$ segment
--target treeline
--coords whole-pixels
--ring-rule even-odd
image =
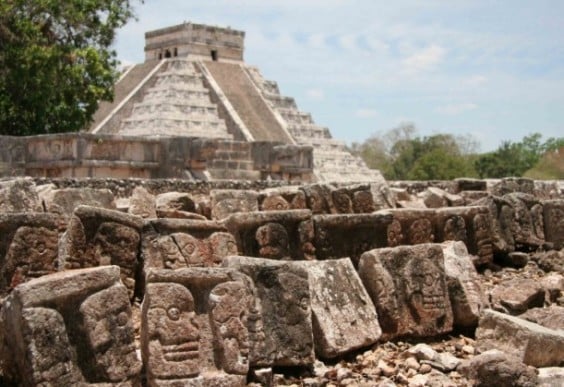
[[[422,137],[417,135],[415,126],[411,124],[403,124],[384,133],[373,135],[362,143],[352,143],[351,152],[362,157],[369,167],[379,169],[388,180],[448,180],[460,177],[493,178],[510,177],[527,177],[537,179],[564,179],[564,137],[547,139],[543,142],[541,133],[534,133],[526,136],[519,142],[504,141],[495,151],[484,153],[478,153],[479,143],[470,136],[455,136],[451,134],[437,134]]]

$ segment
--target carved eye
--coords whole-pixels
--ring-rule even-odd
[[[168,309],[167,314],[170,319],[175,321],[179,319],[180,317],[180,311],[179,309],[175,307],[172,307]]]
[[[125,326],[129,320],[128,315],[124,310],[123,312],[119,313],[117,317],[117,324],[120,326]]]

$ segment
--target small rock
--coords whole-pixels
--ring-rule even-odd
[[[383,360],[380,360],[378,363],[377,367],[381,370],[382,375],[387,376],[387,377],[395,375],[396,371],[395,367],[393,367],[388,364]]]
[[[475,353],[475,348],[473,346],[469,345],[464,345],[461,349],[461,351],[465,353],[470,355],[474,355]]]
[[[425,374],[429,373],[432,369],[431,365],[427,364],[421,364],[421,367],[419,369],[419,373],[421,374]]]
[[[408,353],[415,356],[418,360],[433,360],[437,358],[438,354],[433,348],[426,344],[420,343],[411,348],[407,350]]]
[[[412,357],[408,357],[405,361],[404,363],[408,369],[418,370],[420,367],[420,365],[416,358]]]
[[[341,381],[345,379],[350,377],[352,375],[352,371],[349,369],[339,367],[341,368],[337,368],[337,373],[336,377],[338,381]]]
[[[423,387],[428,385],[428,376],[419,374],[409,379],[408,384],[409,387]]]
[[[438,358],[438,362],[443,365],[443,369],[440,371],[451,371],[455,369],[460,364],[461,360],[451,354],[447,352],[442,352],[444,353],[440,353]]]
[[[409,382],[408,378],[402,373],[401,372],[396,375],[396,381],[401,384],[408,384]]]

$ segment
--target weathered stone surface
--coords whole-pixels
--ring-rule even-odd
[[[70,217],[78,206],[82,205],[108,209],[115,210],[116,206],[115,198],[113,194],[110,190],[106,189],[80,188],[65,188],[61,189],[50,189],[41,191],[40,198],[46,211]]]
[[[36,187],[34,183],[31,179],[21,178],[5,181],[0,181],[0,212],[12,213],[25,212],[34,212],[43,211],[36,191]]]
[[[326,214],[337,213],[333,202],[332,193],[336,189],[333,185],[327,184],[316,184],[312,185],[308,185],[301,188],[304,193],[306,201],[307,208],[311,210],[313,214]]]
[[[542,278],[541,283],[542,286],[545,291],[545,303],[550,304],[557,301],[564,293],[564,275],[555,273],[552,273]]]
[[[193,267],[204,267],[219,266],[224,258],[230,255],[237,255],[238,251],[235,239],[222,224],[214,221],[200,221],[177,219],[155,219],[145,223],[142,235],[141,253],[143,258],[144,272],[151,268],[160,269],[175,269]]]
[[[246,375],[249,370],[249,352],[254,338],[248,328],[255,313],[255,297],[250,279],[234,270],[222,268],[194,268],[173,270],[149,270],[146,279],[146,291],[142,307],[141,346],[149,386],[171,386],[175,385],[196,386],[244,386],[246,382]]]
[[[481,288],[480,279],[464,243],[460,241],[456,242],[450,241],[441,243],[443,251],[449,296],[452,307],[454,326],[462,328],[471,328],[477,325],[481,312],[487,305],[487,300]]]
[[[236,190],[212,190],[210,194],[211,198],[211,215],[212,219],[223,219],[234,213],[241,212],[249,212],[258,211],[258,193],[254,191]]]
[[[515,248],[519,250],[524,249],[532,249],[536,248],[544,243],[544,228],[542,214],[542,207],[538,201],[531,195],[517,192],[505,195],[504,198],[513,209],[513,218],[509,225],[515,244]]]
[[[157,218],[155,196],[151,194],[144,188],[140,186],[138,186],[133,189],[132,194],[129,201],[129,206],[128,211],[130,214],[138,216],[142,218]]]
[[[239,249],[242,255],[266,258],[271,259],[296,260],[311,259],[315,258],[315,250],[313,246],[313,225],[311,225],[311,210],[296,210],[274,211],[241,213],[230,215],[224,222],[227,228],[235,237]]]
[[[487,184],[485,180],[469,178],[456,178],[455,181],[457,185],[457,192],[464,191],[486,191],[487,187]]]
[[[532,322],[553,330],[559,330],[564,331],[564,307],[555,305],[550,305],[549,307],[539,308],[533,308],[518,316],[521,318]]]
[[[132,297],[135,287],[135,281],[138,265],[139,248],[141,239],[140,235],[143,225],[142,218],[108,209],[86,206],[78,206],[69,222],[68,228],[61,238],[59,254],[60,266],[64,270],[109,265],[118,265],[121,270],[121,278]]]
[[[449,204],[447,200],[445,191],[435,187],[430,187],[420,194],[420,195],[427,208],[436,208],[447,207]]]
[[[168,192],[156,196],[156,213],[159,218],[181,218],[186,219],[207,220],[204,216],[197,213],[197,206],[192,196],[188,193],[172,192]]]
[[[446,333],[452,330],[453,318],[451,306],[448,293],[443,254],[440,245],[432,244],[422,244],[414,246],[403,246],[371,250],[362,255],[359,264],[359,274],[377,309],[378,315],[384,338],[390,338],[403,336],[422,337],[428,337]]]
[[[321,260],[330,259],[336,259],[346,257],[350,257],[356,266],[360,257],[363,253],[372,249],[386,246],[386,230],[388,226],[393,220],[392,216],[388,210],[382,210],[371,214],[313,215],[314,231],[315,229],[314,244],[316,257]]]
[[[255,338],[251,348],[250,359],[251,366],[287,366],[310,365],[314,362],[314,347],[311,314],[311,298],[309,288],[307,271],[295,262],[283,262],[258,258],[242,257],[228,257],[224,262],[224,266],[235,268],[252,278],[259,302],[257,306],[257,313],[252,319],[252,325],[249,329],[253,334]]]
[[[542,307],[544,302],[545,293],[541,283],[532,279],[511,279],[498,284],[491,292],[490,297],[493,309],[514,315],[520,314],[533,307]]]
[[[559,251],[552,250],[544,252],[540,252],[532,254],[531,259],[536,262],[541,269],[546,272],[552,272],[550,271],[558,272],[564,274],[564,248]]]
[[[126,288],[120,282],[120,269],[115,266],[103,267],[68,271],[47,275],[16,287],[7,299],[2,310],[6,344],[4,357],[10,357],[10,365],[16,382],[23,385],[75,385],[83,383],[138,384],[142,364],[136,355],[130,305]]]
[[[33,278],[55,272],[58,265],[58,242],[59,234],[57,229],[59,221],[59,216],[53,214],[35,213],[19,213],[17,214],[0,214],[0,296],[4,295],[19,284]]]
[[[520,359],[502,352],[494,349],[490,350],[462,363],[458,369],[462,373],[473,381],[473,386],[480,387],[498,386],[509,387],[532,387],[537,386],[538,379],[535,369],[524,364]]]
[[[556,250],[564,249],[564,202],[563,198],[558,200],[543,201],[543,210],[545,237],[547,242],[551,242]]]
[[[308,272],[311,301],[315,347],[316,354],[323,358],[331,358],[342,355],[353,350],[368,346],[374,343],[379,339],[381,332],[375,307],[356,272],[349,258],[336,260],[307,262],[297,262]]]
[[[494,348],[508,353],[517,357],[526,364],[537,367],[556,366],[561,366],[564,358],[564,331],[560,331],[549,329],[517,317],[505,314],[488,309],[483,313],[476,331],[476,336],[478,348],[483,351]]]
[[[261,211],[276,211],[289,210],[291,207],[290,203],[280,194],[275,193],[269,195],[262,199],[260,207]]]
[[[558,387],[564,385],[564,367],[544,367],[538,369],[538,387]]]
[[[516,192],[530,194],[534,194],[534,180],[526,178],[522,178],[508,177],[509,178],[504,178],[498,181],[494,181],[491,187],[489,187],[489,191],[498,196],[502,196],[508,194]]]

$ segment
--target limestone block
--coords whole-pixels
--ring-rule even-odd
[[[480,286],[480,279],[471,258],[463,242],[448,241],[441,244],[443,251],[448,290],[453,313],[453,323],[455,327],[462,328],[473,328],[477,325],[481,312],[487,305],[487,300]]]
[[[334,206],[332,197],[332,193],[335,189],[335,187],[329,184],[314,184],[312,185],[308,185],[301,188],[305,195],[306,202],[307,208],[311,210],[313,214],[327,214],[336,213],[336,210]]]
[[[387,210],[383,210],[368,214],[348,214],[326,215],[314,215],[313,219],[315,234],[314,241],[316,256],[319,260],[334,259],[346,257],[350,257],[354,265],[356,266],[361,255],[365,252],[375,248],[386,246],[386,229],[392,221],[392,214]]]
[[[531,195],[520,193],[511,193],[503,197],[509,204],[512,208],[513,212],[513,217],[510,221],[509,227],[511,231],[515,244],[516,249],[530,249],[540,247],[544,242],[544,232],[543,209],[541,204]]]
[[[80,188],[48,189],[40,191],[40,198],[46,211],[70,217],[78,206],[83,205],[108,209],[115,210],[116,206],[114,195],[109,189],[94,189],[86,187]]]
[[[469,178],[456,178],[455,181],[457,185],[456,192],[467,191],[486,191],[487,185],[485,180]]]
[[[275,211],[290,210],[290,203],[280,194],[270,194],[262,199],[260,206],[261,211]]]
[[[383,339],[407,336],[412,337],[431,337],[452,331],[453,316],[449,297],[445,272],[443,252],[441,246],[436,244],[421,244],[413,246],[402,246],[391,248],[375,249],[362,254],[359,265],[359,274],[377,310],[379,321],[383,331]]]
[[[427,208],[436,208],[447,207],[449,204],[447,200],[445,191],[435,187],[429,187],[419,195],[423,200]]]
[[[388,227],[386,233],[388,246],[392,247],[400,245],[412,245],[426,243],[431,243],[435,242],[436,229],[434,220],[435,216],[435,210],[425,209],[419,209],[404,208],[400,209],[393,209],[389,210],[393,217],[393,221]]]
[[[314,364],[314,346],[311,315],[311,302],[307,272],[297,262],[284,262],[259,258],[241,257],[228,257],[224,262],[224,266],[234,268],[249,276],[252,280],[258,297],[258,315],[253,318],[254,324],[249,330],[255,335],[250,355],[250,366],[302,366]]]
[[[297,262],[308,272],[311,301],[315,347],[316,354],[323,358],[332,358],[360,348],[369,346],[377,341],[381,334],[381,329],[378,323],[378,317],[373,303],[365,289],[349,258],[335,260],[307,262]]]
[[[564,385],[564,367],[544,367],[538,369],[538,387],[556,387]]]
[[[130,305],[127,290],[120,282],[120,269],[115,266],[68,271],[47,275],[20,285],[9,295],[1,312],[4,324],[6,345],[4,357],[9,356],[11,369],[9,373],[14,375],[17,383],[24,386],[47,385],[73,385],[93,383],[100,383],[133,385],[140,382],[141,363],[136,354]]]
[[[140,217],[102,208],[86,206],[78,206],[74,212],[69,222],[68,228],[61,238],[59,253],[60,267],[64,270],[109,265],[116,265],[120,267],[122,280],[132,298],[135,287],[135,281],[138,264],[139,251],[143,222]]]
[[[545,307],[533,308],[520,315],[518,317],[526,320],[540,325],[547,328],[555,330],[559,330],[564,331],[564,307],[555,305],[550,305],[549,307]]]
[[[0,296],[5,295],[17,285],[30,279],[57,271],[58,245],[59,234],[57,230],[59,219],[58,215],[41,213],[20,213],[16,214],[0,214]]]
[[[223,219],[231,214],[239,212],[247,212],[258,211],[258,193],[254,191],[238,190],[212,190],[210,194],[211,198],[211,213],[212,219]]]
[[[161,269],[176,269],[192,267],[204,267],[219,266],[225,257],[238,254],[237,245],[235,239],[222,224],[214,221],[200,221],[180,219],[156,219],[146,222],[143,228],[141,250],[145,274],[150,268]]]
[[[500,196],[516,192],[524,193],[532,195],[534,194],[534,180],[526,178],[522,178],[508,177],[493,183],[489,190],[493,195]]]
[[[547,242],[553,243],[554,249],[559,250],[564,248],[564,199],[560,199],[556,200],[543,201],[543,209],[545,236]]]
[[[539,281],[533,279],[521,278],[514,278],[502,282],[494,287],[491,292],[490,297],[492,304],[492,308],[509,314],[516,315],[523,313],[528,309],[535,307],[542,307],[544,303],[545,293],[543,286]]]
[[[206,219],[197,213],[196,215],[196,203],[190,194],[178,192],[167,192],[156,196],[156,210],[158,218],[196,218],[202,220]]]
[[[491,214],[491,226],[492,230],[491,237],[493,248],[493,252],[496,254],[506,254],[515,251],[515,242],[513,234],[513,228],[514,210],[508,201],[501,197],[487,196],[469,204],[472,206],[486,206]]]
[[[148,386],[244,386],[246,382],[246,375],[249,370],[249,354],[255,337],[248,327],[256,316],[255,304],[256,300],[250,279],[235,270],[223,268],[192,268],[173,270],[149,270],[146,277],[146,291],[142,306],[141,349],[147,375]]]
[[[151,194],[144,188],[140,186],[138,186],[133,189],[132,194],[130,198],[129,203],[128,213],[138,216],[142,218],[157,218],[155,196]]]
[[[490,349],[497,349],[515,356],[528,365],[536,367],[561,366],[564,358],[564,331],[549,329],[517,317],[487,309],[483,313],[476,331],[477,348],[483,351]]]
[[[526,365],[518,358],[511,356],[501,351],[493,349],[485,352],[471,359],[465,361],[459,366],[458,370],[473,382],[472,386],[481,387],[497,386],[528,387],[532,387],[537,386],[538,379],[535,369]]]
[[[31,179],[23,178],[16,178],[18,179],[9,180],[0,182],[0,213],[4,212],[8,213],[27,212],[40,212],[43,210],[37,194],[35,184]]]
[[[229,231],[235,236],[239,250],[242,255],[272,259],[298,260],[315,258],[315,250],[313,246],[313,226],[311,222],[311,210],[288,210],[283,211],[248,212],[230,215],[224,222]]]

